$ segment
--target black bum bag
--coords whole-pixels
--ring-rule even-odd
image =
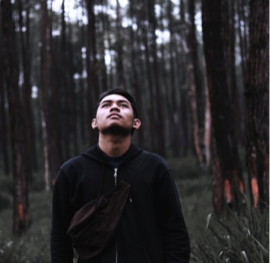
[[[94,200],[88,203],[78,210],[74,215],[69,226],[67,233],[71,238],[74,247],[82,260],[87,260],[99,255],[115,237],[126,202],[129,195],[130,185],[121,180],[110,192],[102,196],[98,200]]]

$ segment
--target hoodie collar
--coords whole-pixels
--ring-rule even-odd
[[[132,144],[131,144],[129,148],[122,156],[116,157],[111,157],[106,154],[99,148],[98,144],[90,148],[85,152],[81,155],[95,160],[97,160],[96,161],[104,163],[114,167],[117,168],[122,164],[132,159],[140,153],[143,150],[136,147]]]

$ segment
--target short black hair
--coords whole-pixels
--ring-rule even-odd
[[[97,104],[95,106],[94,112],[95,118],[99,105],[103,98],[109,95],[115,94],[120,95],[124,97],[129,101],[131,105],[133,110],[134,118],[138,118],[138,110],[137,105],[134,99],[131,95],[131,94],[126,91],[126,90],[118,88],[114,88],[106,91],[100,94]]]

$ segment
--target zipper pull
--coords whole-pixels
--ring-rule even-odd
[[[117,184],[117,174],[118,168],[114,168],[115,174],[114,172],[115,183],[115,187]]]
[[[131,204],[133,202],[132,197],[130,191],[129,194],[129,200]]]

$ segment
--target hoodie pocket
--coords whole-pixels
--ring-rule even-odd
[[[146,249],[142,248],[134,247],[119,247],[119,262],[122,263],[152,263],[147,253]]]

